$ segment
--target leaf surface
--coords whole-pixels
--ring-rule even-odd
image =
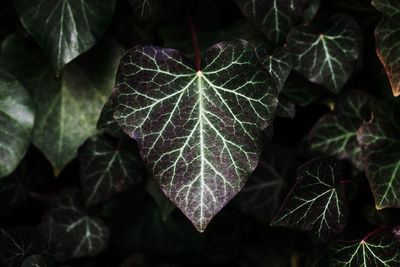
[[[326,242],[342,231],[346,223],[348,215],[348,208],[345,199],[345,193],[344,188],[339,181],[342,177],[340,166],[338,161],[333,158],[328,157],[326,158],[317,158],[299,167],[297,174],[297,182],[291,190],[288,195],[280,210],[271,223],[274,226],[285,226],[304,231],[309,231],[315,240],[321,242]]]
[[[149,169],[164,192],[183,212],[192,222],[199,231],[203,231],[215,214],[238,193],[257,164],[262,149],[260,129],[265,129],[273,118],[277,102],[277,92],[272,84],[272,80],[259,62],[252,46],[246,41],[240,40],[216,44],[207,51],[201,64],[201,71],[197,71],[192,63],[176,50],[152,46],[135,46],[122,59],[117,74],[114,98],[114,117],[125,133],[137,140],[141,154]]]
[[[119,192],[140,181],[142,177],[140,173],[141,166],[138,157],[137,149],[129,140],[116,140],[110,137],[97,135],[90,138],[79,148],[78,157],[80,164],[80,171],[83,194],[86,205],[92,205],[108,199],[114,193]]]
[[[387,267],[398,266],[400,263],[400,247],[391,234],[385,233],[377,233],[365,240],[357,241],[337,241],[333,242],[330,249],[331,257],[331,266],[349,267],[356,266],[367,267],[378,266]]]
[[[335,156],[341,159],[347,159],[351,161],[354,166],[361,170],[362,170],[362,160],[361,149],[357,142],[356,134],[362,123],[370,118],[371,114],[371,107],[375,101],[373,97],[360,91],[352,91],[340,97],[338,100],[334,111],[321,117],[311,130],[306,138],[309,147],[312,152],[323,154],[330,156]]]
[[[115,5],[115,0],[93,0],[77,1],[61,0],[57,1],[39,0],[14,0],[15,6],[22,23],[29,33],[34,36],[37,41],[49,56],[57,74],[59,74],[64,66],[79,55],[85,52],[94,45],[105,31],[110,23],[113,16]]]
[[[1,65],[17,77],[33,96],[36,108],[36,116],[33,131],[33,144],[40,149],[53,166],[55,174],[59,174],[62,170],[77,154],[78,147],[89,137],[97,133],[96,126],[102,107],[113,90],[113,84],[119,58],[123,52],[119,45],[111,41],[105,41],[77,60],[68,65],[64,71],[62,77],[57,78],[52,74],[51,67],[48,62],[44,61],[36,47],[32,47],[24,40],[14,35],[5,40],[2,47],[4,52],[0,61]]]
[[[127,138],[127,135],[123,132],[115,121],[113,117],[113,103],[112,96],[111,96],[104,105],[99,118],[96,128],[114,137],[119,138]]]
[[[157,7],[159,4],[159,0],[129,0],[129,2],[132,8],[135,17],[139,20],[144,20],[148,19],[154,14],[157,9]]]
[[[379,103],[373,110],[373,117],[369,122],[364,122],[357,133],[357,140],[362,150],[363,164],[365,171],[375,199],[375,204],[377,209],[392,207],[400,207],[400,144],[399,135],[400,137],[399,107],[388,103]]]
[[[398,32],[400,29],[400,2],[391,0],[373,0],[372,5],[384,15],[381,21],[377,26],[375,30],[376,48],[377,54],[385,69],[391,85],[393,94],[396,97],[400,95],[400,45],[398,39]]]
[[[286,37],[289,32],[301,15],[303,2],[302,0],[234,0],[243,14],[263,33],[268,37],[268,39],[276,44],[280,44],[286,42]]]
[[[3,71],[0,71],[0,146],[0,177],[9,175],[17,166],[24,156],[31,142],[31,134],[34,122],[35,115],[32,101],[28,93],[15,77]]]
[[[316,83],[325,87],[334,93],[338,93],[349,78],[353,70],[355,63],[359,56],[362,42],[361,30],[356,21],[347,15],[338,14],[331,18],[323,31],[318,32],[310,26],[300,26],[292,30],[288,37],[288,47],[293,53],[294,69],[312,82]]]

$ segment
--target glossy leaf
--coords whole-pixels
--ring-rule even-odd
[[[303,0],[234,0],[243,14],[263,33],[268,37],[268,39],[276,44],[280,44],[286,42],[286,36],[295,24],[296,20],[300,18],[302,11]]]
[[[28,93],[18,81],[16,78],[6,72],[0,71],[0,146],[0,177],[9,175],[17,166],[24,156],[30,144],[32,128],[33,128],[35,114],[34,113],[32,101]]]
[[[33,229],[29,227],[19,227],[12,229],[8,230],[4,230],[0,229],[1,236],[0,243],[0,262],[2,261],[8,267],[20,267],[22,262],[25,257],[42,251],[43,245],[41,240],[37,232]]]
[[[76,156],[78,147],[89,137],[97,133],[96,126],[101,109],[112,91],[118,61],[123,51],[117,44],[111,41],[101,43],[84,56],[73,62],[66,67],[61,78],[57,79],[52,73],[50,65],[41,57],[41,53],[22,39],[15,36],[11,36],[3,42],[3,56],[0,61],[4,67],[17,77],[33,96],[36,107],[36,117],[33,132],[33,142],[43,153],[52,164],[56,175]]]
[[[99,118],[96,128],[99,130],[101,130],[110,135],[117,138],[127,138],[128,136],[123,132],[115,121],[113,117],[113,105],[112,96],[111,96],[104,105]]]
[[[288,182],[294,172],[296,165],[295,152],[276,145],[271,145],[266,153],[261,158],[257,167],[250,178],[247,184],[233,201],[239,208],[243,212],[252,216],[263,224],[268,223],[279,208],[284,198],[284,192],[287,192]]]
[[[272,52],[268,44],[262,44],[257,46],[256,51],[259,58],[261,62],[273,79],[278,90],[280,92],[287,79],[292,68],[292,56],[290,52],[286,47],[282,47],[278,48],[273,51]]]
[[[99,136],[97,135],[88,139],[79,149],[78,157],[80,164],[80,171],[83,194],[86,205],[92,205],[108,199],[114,193],[119,192],[140,181],[142,177],[140,173],[141,168],[136,147],[129,141],[118,140],[105,136]]]
[[[300,26],[292,30],[288,37],[288,47],[293,52],[294,58],[294,69],[304,76],[312,82],[322,85],[334,93],[338,93],[349,78],[354,68],[355,63],[358,58],[360,53],[362,37],[360,28],[355,20],[346,15],[339,14],[332,17],[322,32],[317,31],[309,26]]]
[[[105,249],[109,238],[109,230],[102,220],[90,216],[82,210],[83,205],[83,201],[78,190],[72,189],[65,189],[55,201],[51,205],[43,218],[41,223],[38,227],[43,239],[47,242],[49,249],[55,253],[54,256],[58,261],[63,261],[69,259],[73,259],[85,257],[94,256],[98,254]]]
[[[155,12],[156,11],[159,4],[159,0],[129,0],[129,2],[133,10],[134,15],[137,19],[141,20],[145,20],[150,18]]]
[[[345,194],[344,187],[339,183],[342,176],[340,166],[338,161],[332,158],[317,158],[299,167],[297,174],[297,182],[291,190],[277,215],[273,220],[271,225],[276,226],[286,226],[298,230],[309,231],[315,240],[322,242],[326,242],[342,231],[346,223],[348,215],[348,208],[345,199]]]
[[[360,241],[336,241],[331,244],[331,266],[344,267],[360,266],[361,267],[384,266],[390,267],[393,266],[398,266],[400,263],[400,247],[393,237],[393,236],[387,233],[378,233]]]
[[[376,208],[379,209],[391,207],[400,207],[400,145],[399,134],[400,136],[399,108],[389,103],[382,103],[373,109],[373,116],[370,121],[363,123],[357,133],[357,140],[362,150],[363,162],[363,166],[373,193],[374,195]]]
[[[311,130],[306,139],[308,146],[312,152],[318,153],[331,156],[335,156],[340,159],[346,159],[351,161],[354,166],[361,170],[362,170],[361,148],[359,146],[357,142],[356,134],[362,123],[370,118],[371,114],[371,107],[375,101],[373,97],[360,91],[352,91],[340,97],[335,106],[335,110],[332,112],[321,117]]]
[[[243,40],[216,44],[207,51],[201,64],[201,71],[197,71],[194,65],[179,52],[172,49],[150,46],[135,46],[122,58],[116,80],[114,104],[114,117],[125,133],[137,140],[141,154],[162,190],[183,212],[192,222],[199,231],[203,231],[216,213],[238,193],[257,164],[262,147],[261,142],[261,131],[272,121],[277,103],[276,90],[269,75],[264,71],[251,45]]]
[[[115,0],[95,0],[75,1],[61,0],[57,1],[37,0],[14,0],[15,6],[22,23],[29,33],[32,34],[49,56],[57,74],[59,74],[64,66],[79,55],[85,52],[94,45],[105,31],[110,23],[114,13]]]
[[[400,46],[398,40],[398,32],[400,29],[400,2],[391,0],[373,0],[372,5],[383,14],[383,18],[377,26],[375,30],[376,46],[376,52],[383,65],[386,70],[392,89],[393,95],[397,97],[400,93]]]

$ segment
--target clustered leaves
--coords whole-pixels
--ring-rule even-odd
[[[157,0],[88,0],[84,1],[4,0],[0,5],[0,266],[40,266],[194,266],[400,266],[400,105],[396,98],[400,93],[399,2],[392,0],[375,0],[370,3],[360,0],[321,1],[317,0],[193,0],[189,1]]]

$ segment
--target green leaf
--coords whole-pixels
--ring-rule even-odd
[[[264,44],[256,46],[256,51],[259,58],[261,62],[273,79],[273,80],[276,85],[279,93],[280,92],[287,79],[292,68],[292,56],[289,50],[285,47],[280,47],[272,51],[268,44]]]
[[[261,158],[257,167],[242,190],[233,201],[239,208],[243,212],[252,216],[257,219],[260,223],[265,224],[269,222],[277,211],[284,198],[284,193],[286,190],[288,181],[294,173],[296,160],[294,151],[275,145],[271,145],[266,153]]]
[[[0,177],[6,176],[13,172],[26,153],[31,141],[31,134],[34,122],[35,114],[34,114],[32,101],[28,93],[18,81],[11,75],[5,72],[0,71],[0,146]]]
[[[88,50],[98,41],[105,31],[110,23],[113,16],[115,5],[115,0],[95,0],[75,1],[61,0],[57,1],[37,0],[14,0],[15,6],[22,23],[29,33],[34,37],[49,56],[57,74],[59,74],[65,65],[78,56]]]
[[[309,2],[309,4],[304,8],[303,17],[304,22],[308,24],[312,21],[320,7],[321,1],[322,0],[310,0],[304,2]]]
[[[111,96],[104,105],[99,118],[96,128],[114,137],[119,138],[127,138],[128,136],[123,132],[115,121],[113,117],[113,103],[112,96]]]
[[[150,18],[157,10],[157,8],[159,4],[159,0],[129,0],[129,2],[132,8],[135,17],[139,20],[146,20]]]
[[[153,180],[153,179],[150,178],[146,180],[145,190],[152,196],[152,197],[156,203],[160,212],[163,221],[166,221],[168,217],[175,208],[175,206],[165,195]]]
[[[338,14],[331,18],[323,31],[318,31],[309,26],[300,26],[292,30],[288,37],[288,47],[293,52],[294,58],[294,69],[312,82],[322,85],[334,93],[338,93],[349,78],[354,68],[355,63],[359,56],[361,47],[362,39],[361,30],[356,21],[347,15]]]
[[[276,44],[285,43],[287,35],[301,15],[303,2],[302,0],[234,0],[243,14],[263,33],[268,37],[268,39]]]
[[[323,92],[319,86],[315,84],[308,81],[294,72],[292,72],[289,76],[280,93],[279,98],[283,98],[287,101],[291,101],[301,106],[307,106],[321,96]]]
[[[375,200],[375,204],[377,209],[392,207],[400,207],[400,142],[399,138],[400,130],[399,114],[400,110],[398,106],[387,103],[379,103],[373,110],[373,116],[370,121],[364,122],[357,133],[357,140],[362,150],[363,166],[373,193]]]
[[[34,97],[36,108],[36,117],[33,132],[33,142],[43,153],[53,166],[56,176],[77,154],[77,149],[87,138],[97,133],[96,125],[102,107],[113,90],[113,83],[118,62],[123,51],[117,44],[111,41],[105,41],[77,60],[68,65],[65,69],[62,76],[58,79],[53,76],[50,65],[40,57],[40,52],[23,40],[14,35],[5,40],[2,47],[4,54],[0,61],[2,65],[18,78]]]
[[[0,258],[3,263],[8,267],[20,267],[22,262],[25,257],[42,251],[43,245],[41,240],[37,232],[33,228],[27,227],[19,227],[12,229],[8,230],[4,230],[0,229],[1,236],[0,243]]]
[[[398,40],[398,32],[400,29],[400,1],[384,0],[373,0],[372,5],[384,15],[381,21],[375,28],[376,50],[377,54],[385,69],[391,85],[393,94],[396,97],[400,95],[400,74],[399,70],[400,66],[400,46]]]
[[[105,249],[109,238],[109,230],[102,220],[90,216],[82,209],[83,205],[83,200],[78,190],[74,189],[64,189],[56,200],[52,202],[40,225],[38,227],[40,233],[42,237],[47,243],[49,247],[49,251],[54,252],[54,256],[57,261],[64,261],[68,259],[73,259],[85,257],[94,256],[98,254]]]
[[[44,258],[39,254],[34,254],[36,255],[32,255],[25,258],[20,267],[47,267],[49,266],[46,262]]]
[[[391,234],[385,233],[378,233],[360,241],[336,241],[332,243],[330,250],[331,258],[331,262],[330,266],[345,267],[359,266],[362,267],[384,266],[391,267],[400,265],[400,247]]]
[[[297,182],[291,190],[288,195],[280,210],[271,223],[272,226],[284,226],[303,231],[309,231],[313,238],[319,242],[325,242],[331,239],[343,230],[347,220],[348,214],[348,208],[345,199],[345,191],[343,185],[339,183],[342,176],[339,162],[333,158],[328,157],[326,158],[317,158],[299,167],[297,174]]]
[[[276,90],[272,85],[272,80],[259,62],[252,46],[245,40],[217,43],[206,52],[201,67],[201,71],[197,71],[192,63],[177,50],[152,46],[135,46],[122,58],[117,75],[114,103],[114,117],[125,133],[137,140],[141,154],[151,172],[167,197],[181,209],[199,231],[204,231],[209,221],[238,193],[257,164],[262,149],[260,129],[265,129],[272,120],[277,103]]]
[[[311,152],[332,156],[336,156],[337,158],[350,160],[352,164],[360,170],[362,170],[362,160],[361,149],[357,142],[356,134],[362,123],[370,118],[371,114],[371,107],[375,101],[373,97],[362,92],[354,90],[342,95],[338,100],[334,111],[321,117],[312,128],[306,138],[306,142]]]
[[[296,111],[296,107],[294,102],[291,101],[284,97],[280,97],[279,100],[278,106],[276,111],[276,115],[279,117],[288,118],[295,118]]]
[[[137,150],[134,144],[129,140],[116,140],[110,137],[97,135],[90,138],[79,148],[78,157],[80,164],[80,171],[83,194],[86,206],[93,205],[108,199],[113,194],[126,189],[130,186],[139,182],[142,177],[140,173],[141,168]]]

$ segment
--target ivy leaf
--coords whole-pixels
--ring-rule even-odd
[[[331,251],[331,266],[345,267],[358,266],[366,267],[373,266],[395,266],[400,264],[400,247],[393,237],[393,236],[387,233],[378,233],[380,234],[375,234],[367,238],[360,241],[337,241],[333,242],[330,249]]]
[[[280,92],[292,68],[292,56],[290,52],[286,47],[280,47],[272,51],[268,44],[261,44],[256,47],[256,51],[259,58],[261,62],[273,79],[276,85],[279,93]]]
[[[287,80],[279,95],[280,99],[283,98],[287,101],[291,101],[301,106],[306,106],[313,102],[319,97],[320,97],[323,92],[319,86],[315,84],[308,81],[294,72],[292,72],[287,79]]]
[[[24,156],[30,144],[32,128],[33,128],[35,114],[34,114],[32,101],[28,93],[18,81],[11,75],[5,72],[0,71],[0,146],[0,177],[6,176],[13,172]]]
[[[362,150],[363,166],[374,196],[376,208],[379,209],[391,207],[400,207],[400,145],[399,135],[400,133],[400,124],[398,116],[400,110],[397,106],[386,103],[382,103],[377,105],[373,110],[373,118],[369,121],[363,123],[357,133],[357,140]]]
[[[148,19],[153,15],[159,4],[159,0],[129,0],[129,2],[133,10],[134,15],[137,19],[142,20],[146,20]]]
[[[33,133],[33,144],[40,149],[53,166],[55,174],[58,175],[61,171],[77,154],[78,147],[89,137],[97,134],[96,125],[101,109],[112,91],[115,74],[119,58],[123,52],[119,45],[111,41],[101,43],[86,54],[66,67],[61,78],[54,77],[50,65],[40,56],[41,52],[14,35],[3,41],[3,56],[1,60],[2,65],[18,78],[34,97],[36,108],[36,115]]]
[[[347,159],[351,161],[354,166],[361,170],[362,170],[362,159],[361,149],[357,142],[356,134],[362,123],[370,118],[371,114],[371,106],[376,102],[374,98],[360,91],[354,90],[340,97],[335,107],[334,111],[321,117],[311,130],[306,138],[306,142],[312,152],[338,157],[340,159]]]
[[[112,96],[111,96],[104,105],[99,118],[96,128],[114,137],[119,138],[127,138],[127,135],[123,132],[115,121],[113,117],[113,105]]]
[[[345,193],[343,185],[339,181],[342,177],[340,166],[338,161],[333,158],[317,158],[299,167],[297,174],[297,182],[289,193],[280,210],[271,223],[274,226],[285,226],[304,231],[309,231],[315,240],[319,242],[326,242],[342,231],[346,223],[348,215],[348,208],[345,199]]]
[[[19,227],[9,230],[4,230],[0,229],[1,236],[0,243],[0,257],[1,261],[9,267],[20,267],[22,262],[25,257],[42,251],[43,245],[39,235],[35,230],[29,227]]]
[[[285,43],[287,35],[301,15],[303,2],[302,0],[234,0],[243,14],[263,33],[268,37],[268,39],[276,44]]]
[[[334,93],[338,93],[349,78],[352,72],[355,63],[359,56],[361,47],[362,39],[361,30],[356,21],[347,15],[337,14],[330,19],[324,31],[320,32],[314,30],[309,26],[300,26],[292,30],[288,37],[288,47],[293,53],[294,69],[311,81],[325,87]]]
[[[263,224],[270,221],[272,217],[277,211],[284,197],[283,193],[287,187],[287,183],[295,166],[296,161],[294,152],[276,145],[272,145],[268,148],[268,152],[262,156],[257,167],[242,190],[235,199],[234,202],[239,208],[243,212],[252,216]]]
[[[78,190],[74,189],[65,189],[55,201],[50,205],[49,209],[43,218],[41,223],[38,227],[43,238],[49,245],[50,251],[54,251],[56,260],[61,261],[85,257],[94,256],[98,254],[105,249],[109,238],[109,230],[102,220],[90,216],[82,210],[83,204],[83,200]]]
[[[377,54],[385,69],[391,85],[393,94],[396,97],[400,95],[400,74],[399,70],[400,66],[400,46],[398,42],[398,31],[400,27],[399,19],[400,15],[400,4],[398,1],[384,0],[373,0],[372,5],[384,15],[381,21],[377,26],[375,30],[376,48]]]
[[[273,118],[277,103],[276,90],[272,85],[272,81],[259,62],[252,46],[247,41],[240,40],[216,44],[207,51],[203,60],[201,70],[197,71],[192,63],[177,50],[152,46],[135,46],[122,58],[117,74],[114,96],[114,117],[125,133],[137,140],[141,154],[157,182],[170,200],[177,205],[192,222],[197,229],[202,232],[214,215],[238,193],[257,164],[262,148],[261,129],[265,129]]]
[[[279,117],[288,118],[295,118],[296,111],[296,107],[294,102],[290,101],[283,97],[280,97],[279,100],[278,106],[276,111],[276,115]]]
[[[83,194],[86,206],[93,205],[108,199],[114,193],[119,192],[140,181],[142,177],[140,173],[140,162],[138,158],[137,148],[129,141],[118,140],[105,136],[96,136],[90,138],[79,148],[78,157],[80,164],[80,171]]]
[[[156,203],[160,212],[163,221],[166,221],[168,217],[175,208],[175,206],[165,195],[155,183],[152,179],[148,179],[147,178],[145,187],[147,192],[150,194]]]
[[[62,0],[58,1],[36,0],[14,0],[15,6],[22,23],[29,33],[34,36],[37,41],[50,57],[52,63],[55,68],[57,74],[59,74],[64,66],[66,64],[81,54],[85,52],[94,45],[105,31],[110,23],[113,16],[115,5],[115,0],[96,0],[74,1]]]

